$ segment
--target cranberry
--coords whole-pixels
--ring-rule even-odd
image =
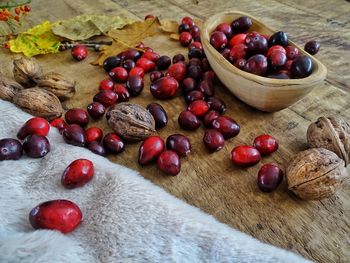
[[[268,64],[267,59],[264,55],[258,54],[253,56],[248,59],[244,68],[244,71],[257,75],[262,76],[266,73]]]
[[[286,63],[287,59],[287,57],[285,53],[277,51],[273,52],[272,52],[268,58],[269,63],[271,67],[272,68],[276,68],[281,67]]]
[[[144,19],[145,20],[151,19],[155,19],[157,17],[153,16],[155,15],[149,14],[145,16]]]
[[[231,26],[227,23],[220,23],[215,29],[215,31],[219,31],[224,33],[228,39],[231,38],[232,34],[232,30]]]
[[[23,149],[28,156],[34,158],[39,158],[43,157],[48,153],[50,152],[50,144],[47,138],[44,136],[34,134],[26,137],[23,143]]]
[[[139,67],[143,68],[145,72],[148,72],[154,69],[156,64],[152,61],[146,58],[139,58],[141,59],[137,60],[136,65]]]
[[[181,164],[180,159],[177,153],[173,151],[169,150],[166,150],[160,154],[157,160],[157,166],[159,170],[167,174],[175,176],[176,175],[180,172],[181,168]]]
[[[117,82],[121,82],[121,83],[126,81],[128,77],[128,73],[126,69],[122,67],[115,67],[109,72],[109,76],[115,81]]]
[[[160,57],[161,56],[157,53],[152,51],[146,51],[141,57],[141,58],[145,58],[150,60],[156,63],[157,61]]]
[[[120,66],[121,62],[121,58],[118,56],[112,56],[105,59],[105,61],[103,63],[103,68],[104,68],[106,72],[110,72],[113,68],[118,67]]]
[[[206,130],[204,135],[203,140],[205,147],[211,152],[215,152],[220,150],[223,148],[225,139],[224,138],[222,134],[218,131],[214,129],[208,129],[210,130]]]
[[[150,90],[152,94],[155,98],[164,100],[165,99],[169,99],[175,96],[176,93],[179,85],[176,79],[170,76],[168,76],[159,79],[150,85]]]
[[[215,90],[212,84],[211,86],[207,81],[204,80],[200,82],[198,86],[198,90],[201,91],[206,98],[214,96],[215,92]]]
[[[286,54],[287,52],[287,51],[283,46],[277,45],[273,45],[275,46],[271,46],[268,50],[266,54],[266,57],[269,57],[272,53],[277,52],[283,53]],[[291,47],[290,45],[289,47]]]
[[[0,140],[0,161],[7,160],[17,160],[22,156],[22,152],[23,150],[22,145],[18,140],[9,138],[5,138]]]
[[[145,74],[144,69],[140,67],[135,67],[131,69],[129,73],[129,77],[130,76],[136,75],[143,78]]]
[[[234,62],[234,66],[236,66],[238,68],[243,70],[245,66],[247,61],[245,60],[247,59],[241,58],[239,59],[238,59]]]
[[[197,100],[190,103],[190,104],[187,108],[187,110],[191,111],[192,113],[198,117],[201,117],[205,115],[208,111],[209,110],[209,106],[207,102],[202,100]]]
[[[159,71],[160,70],[164,70],[169,69],[167,68],[171,65],[171,61],[170,57],[166,56],[162,56],[157,60],[156,65]]]
[[[119,153],[123,152],[125,148],[125,145],[123,141],[119,136],[114,133],[110,133],[106,135],[105,136],[103,139],[103,144],[105,148],[108,152],[116,154]]]
[[[145,47],[142,49],[146,52],[149,51],[150,52],[154,52],[154,50],[150,47]]]
[[[147,105],[146,109],[150,112],[154,119],[156,128],[162,128],[166,126],[168,122],[168,117],[164,109],[160,104],[156,103],[151,103]]]
[[[128,72],[132,70],[135,66],[136,65],[134,61],[130,59],[127,59],[122,62],[122,67],[128,71]]]
[[[107,108],[108,107],[113,105],[117,102],[118,96],[114,91],[107,90],[103,90],[96,94],[93,99],[94,102],[98,102],[102,104],[103,104],[103,106]]]
[[[190,27],[190,31],[189,31],[191,35],[193,38],[194,39],[199,38],[200,36],[200,28],[198,26],[194,25],[191,29]],[[199,43],[198,41],[197,43]]]
[[[271,192],[273,191],[279,186],[283,179],[283,172],[277,165],[273,164],[264,164],[260,169],[258,173],[258,177],[257,180],[259,189],[264,192]]]
[[[84,129],[80,126],[76,124],[70,124],[65,127],[62,134],[64,139],[66,143],[71,144],[77,146],[84,147],[86,142],[85,137]]]
[[[231,47],[241,44],[245,44],[246,35],[245,33],[242,33],[238,34],[232,37],[229,43],[230,48]]]
[[[177,54],[176,56],[175,54],[172,60],[172,63],[175,64],[179,62],[184,62],[185,60],[185,59],[184,55],[180,54]]]
[[[186,65],[183,63],[179,62],[170,66],[165,75],[168,76],[175,78],[178,82],[180,82],[185,78],[186,74]]]
[[[66,123],[64,120],[60,118],[57,118],[53,120],[50,123],[50,125],[58,129],[58,130],[61,134],[63,130],[67,124]]]
[[[129,49],[127,50],[126,50],[120,53],[118,56],[120,56],[122,60],[131,59],[135,61],[136,61],[140,58],[142,54],[138,50],[134,49]]]
[[[20,128],[20,129],[17,134],[17,137],[21,140],[22,140],[29,135],[34,134],[38,135],[45,136],[49,133],[50,128],[50,124],[49,123],[46,119],[39,117],[34,117],[30,119]]]
[[[284,66],[284,69],[288,71],[292,70],[291,69],[291,66],[293,62],[293,60],[287,60]]]
[[[222,133],[225,139],[229,139],[238,135],[240,131],[240,126],[231,118],[227,116],[219,116],[219,117],[212,121],[212,127]]]
[[[92,141],[92,142],[88,144],[87,148],[92,152],[99,155],[104,156],[106,156],[106,151],[104,147],[101,142],[96,141]]]
[[[114,82],[112,80],[108,79],[104,79],[100,82],[99,89],[102,90],[113,90],[114,84]]]
[[[189,32],[190,28],[190,26],[186,24],[180,24],[178,28],[178,33],[181,34],[183,32]]]
[[[139,156],[138,161],[140,165],[144,165],[149,163],[155,160],[164,150],[164,142],[162,138],[158,136],[150,136],[143,141],[139,149]]]
[[[178,118],[178,122],[181,128],[187,130],[195,130],[199,128],[200,126],[200,122],[196,116],[190,111],[186,110],[182,112],[181,112]]]
[[[139,76],[134,75],[129,77],[126,83],[126,87],[129,92],[131,96],[138,96],[142,91],[144,87],[144,85],[143,78],[142,78]]]
[[[145,47],[144,43],[142,42],[139,43],[139,44],[135,46],[135,48],[142,49],[146,48]]]
[[[77,45],[72,48],[71,53],[72,56],[75,60],[80,61],[84,59],[88,56],[88,50],[86,46],[84,45]]]
[[[274,152],[278,149],[278,141],[273,137],[269,135],[265,134],[264,134],[255,138],[253,145],[260,153],[266,155],[266,154],[270,154]]]
[[[215,31],[211,34],[210,39],[210,43],[216,50],[220,50],[224,48],[227,45],[228,41],[226,36],[223,32],[217,31]]]
[[[77,124],[83,127],[87,125],[89,121],[89,117],[87,111],[83,110],[85,109],[74,108],[73,109],[69,109],[65,114],[65,118],[67,123],[70,124]]]
[[[187,47],[192,41],[192,35],[188,32],[182,32],[180,35],[179,40],[182,46],[183,46]]]
[[[205,54],[203,49],[197,48],[193,48],[188,51],[188,57],[189,59],[196,58],[201,59],[205,57]]]
[[[233,62],[239,59],[245,58],[247,54],[247,46],[244,44],[240,44],[233,46],[230,50],[229,54],[228,59],[230,62]]]
[[[165,76],[164,75],[161,71],[152,71],[150,74],[150,79],[151,83],[152,83],[161,78]]]
[[[182,83],[181,87],[184,94],[188,94],[189,92],[194,91],[196,87],[196,83],[194,79],[192,78],[186,77],[188,78],[185,78],[182,82]]]
[[[214,110],[222,114],[226,111],[226,106],[225,102],[221,99],[217,97],[209,97],[207,101],[211,110]]]
[[[282,45],[280,46],[286,47],[288,44],[288,38],[287,34],[281,31],[279,31],[270,36],[269,41],[269,46],[278,45]]]
[[[117,94],[118,98],[117,102],[125,102],[129,100],[130,98],[130,94],[126,87],[121,84],[115,84],[114,88],[114,92]],[[132,76],[131,74],[130,77]]]
[[[92,102],[94,103],[90,103],[87,107],[87,110],[89,114],[92,118],[96,120],[100,118],[104,115],[105,111],[105,107],[101,103],[97,102]]]
[[[243,145],[242,145],[235,147],[231,152],[231,159],[232,163],[238,166],[250,166],[255,164],[259,162],[261,158],[259,151],[255,148],[251,146]]]
[[[248,50],[249,54],[264,54],[268,49],[268,43],[266,39],[263,36],[250,33],[248,33],[245,40],[245,43],[247,47],[247,52]]]
[[[296,58],[299,54],[299,50],[294,46],[288,46],[285,48],[287,57],[288,60],[292,60]]]
[[[206,72],[205,72],[203,76],[203,80],[207,82],[210,86],[214,86],[215,78],[215,72],[211,70],[210,70]]]
[[[193,59],[190,59],[188,63],[188,67],[195,66],[197,66],[201,68],[202,67],[202,63],[200,59],[196,58],[191,58]]]
[[[85,130],[85,138],[87,143],[91,143],[93,141],[101,141],[103,134],[103,130],[97,127],[91,127]]]
[[[220,116],[220,113],[214,110],[209,110],[204,116],[203,120],[203,124],[207,127],[212,127],[212,122]]]
[[[312,74],[313,68],[313,63],[311,59],[307,56],[300,56],[295,59],[294,60],[291,66],[291,73],[293,78],[303,78],[307,77]]]
[[[68,166],[64,171],[61,180],[62,185],[66,188],[69,189],[73,189],[78,187],[82,187],[92,179],[94,174],[94,167],[93,163],[89,160],[85,159],[77,159],[68,165]]]
[[[320,43],[316,41],[310,41],[306,43],[304,47],[304,50],[310,54],[313,55],[317,54],[320,48]]]
[[[182,157],[186,157],[191,151],[192,146],[188,138],[185,136],[181,134],[174,134],[172,135],[171,135],[167,138],[166,143],[167,149],[171,150],[175,152],[180,156]]]
[[[192,91],[185,95],[185,100],[187,104],[189,104],[197,100],[204,100],[204,98],[205,98],[203,93],[202,92],[198,90],[193,90],[195,91]]]
[[[203,58],[202,61],[202,70],[205,72],[210,70],[211,68],[211,67],[207,58]]]
[[[181,21],[181,24],[186,24],[190,26],[188,27],[193,27],[195,25],[193,19],[191,17],[185,16],[187,17],[183,17]]]
[[[42,229],[57,230],[65,234],[71,232],[75,229],[81,224],[83,216],[81,211],[78,206],[74,203],[68,200],[53,200],[42,203],[35,207],[30,211],[29,218],[30,223],[34,229]]]
[[[234,20],[231,24],[231,25],[233,32],[244,32],[248,30],[252,25],[252,21],[249,17],[245,16],[243,16]]]
[[[187,76],[194,79],[198,80],[198,79],[202,78],[202,74],[203,74],[202,70],[200,66],[192,65],[188,68],[188,72]]]

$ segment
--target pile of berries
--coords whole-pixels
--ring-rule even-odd
[[[0,21],[3,21],[8,22],[12,20],[14,20],[18,22],[20,22],[20,20],[23,15],[28,15],[31,10],[30,4],[29,6],[28,4],[26,5],[18,6],[14,8],[11,9],[7,8],[1,9],[1,6],[0,9]]]

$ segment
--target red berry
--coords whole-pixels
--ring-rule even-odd
[[[130,59],[127,59],[123,61],[121,66],[129,72],[130,71],[134,68],[136,64],[135,64],[134,60]]]
[[[153,117],[155,121],[155,126],[157,129],[162,128],[166,126],[168,122],[168,117],[164,109],[160,104],[156,103],[151,103],[147,105],[146,109],[150,112]]]
[[[29,5],[25,5],[24,8],[25,13],[26,12],[30,12],[31,10],[31,6]]]
[[[143,141],[139,149],[139,154],[138,161],[140,165],[144,165],[149,163],[155,160],[164,150],[164,142],[162,138],[158,136],[150,136]]]
[[[135,48],[144,49],[145,46],[143,42],[140,42],[139,44],[135,46]]]
[[[190,28],[189,32],[194,40],[195,41],[201,40],[200,39],[200,28],[198,26],[194,25],[194,26]]]
[[[74,108],[69,110],[65,113],[65,119],[68,124],[77,124],[83,127],[87,125],[89,121],[89,117],[87,111],[83,110],[85,109]]]
[[[177,54],[173,56],[172,63],[175,64],[179,62],[185,62],[185,58],[184,55],[180,54]]]
[[[20,21],[20,17],[21,16],[17,15],[13,17],[15,18],[14,19],[18,22]]]
[[[15,12],[18,16],[21,12],[21,9],[18,7],[15,8]]]
[[[245,58],[247,54],[247,46],[244,44],[239,44],[234,46],[233,46],[230,51],[229,56],[229,61],[233,62],[239,59]]]
[[[226,59],[230,61],[230,57],[229,59],[230,55],[230,49],[228,48],[224,48],[224,49],[220,51],[220,54]]]
[[[218,131],[214,129],[208,129],[210,130],[206,130],[204,135],[203,140],[205,147],[211,152],[215,152],[220,150],[223,148],[225,139],[224,138],[222,134]]]
[[[58,129],[59,132],[61,133],[67,124],[66,123],[63,119],[59,118],[57,118],[53,120],[50,123],[50,125]]]
[[[291,74],[293,78],[303,78],[307,77],[312,74],[314,66],[313,63],[312,59],[308,56],[304,55],[300,56],[299,56],[293,60],[293,62],[291,66]]]
[[[241,33],[239,34],[238,34],[232,37],[229,43],[229,46],[232,47],[240,44],[244,44],[245,43],[246,35],[245,33]]]
[[[0,161],[7,160],[18,160],[22,156],[23,148],[21,142],[15,139],[9,138],[3,138],[5,139],[0,139]]]
[[[312,55],[313,55],[317,54],[320,48],[320,43],[316,41],[310,41],[306,43],[304,47],[304,50]]]
[[[103,130],[97,127],[91,127],[85,130],[85,135],[86,141],[87,143],[91,143],[93,141],[101,141],[103,134]]]
[[[217,97],[209,97],[207,101],[209,105],[211,110],[214,110],[222,114],[226,111],[226,106],[225,102],[221,99]]]
[[[174,78],[179,82],[180,82],[185,78],[186,74],[186,65],[183,63],[179,62],[170,66],[165,75],[165,76],[169,76]]]
[[[230,25],[227,23],[220,23],[215,29],[215,31],[219,31],[224,33],[228,39],[231,38],[232,34],[232,30],[231,25]]]
[[[106,135],[103,140],[103,144],[107,151],[111,152],[109,153],[117,154],[123,152],[125,148],[125,145],[123,141],[119,136],[114,133],[110,133]]]
[[[84,45],[77,45],[72,48],[71,53],[72,57],[78,61],[80,61],[86,58],[88,54],[88,50],[86,46]]]
[[[113,90],[114,84],[115,83],[111,80],[109,79],[105,79],[101,81],[99,87],[100,90]]]
[[[183,17],[181,21],[181,24],[186,24],[190,27],[193,27],[195,24],[192,18],[187,16],[185,17]]]
[[[244,69],[244,71],[257,75],[262,76],[266,73],[268,65],[267,59],[264,55],[258,54],[259,55],[255,55],[249,58],[246,63]]]
[[[36,134],[37,135],[45,136],[49,133],[50,127],[50,125],[48,121],[40,117],[34,117],[30,119],[29,119],[20,129],[17,134],[17,137],[21,140],[25,139],[28,135]]]
[[[201,42],[200,42],[194,41],[196,42],[192,42],[188,47],[189,50],[193,48],[195,48],[203,50],[203,48]]]
[[[198,80],[202,78],[203,73],[201,67],[197,65],[190,65],[188,69],[187,76],[188,77]],[[200,62],[201,64],[201,61]]]
[[[150,19],[154,19],[157,17],[153,16],[155,15],[149,14],[145,16],[144,20]]]
[[[290,45],[285,48],[285,49],[287,57],[288,60],[292,60],[296,58],[299,54],[299,50],[294,46],[290,46]]]
[[[268,58],[269,63],[272,68],[277,67],[281,67],[286,63],[287,59],[287,57],[285,53],[277,51],[273,52],[272,52]]]
[[[161,78],[165,76],[164,75],[161,71],[152,71],[150,74],[150,79],[151,83],[152,83]]]
[[[207,81],[204,80],[200,82],[198,86],[198,90],[202,92],[205,97],[208,98],[214,96],[215,92],[214,86],[209,84]]]
[[[223,32],[217,31],[215,31],[211,34],[210,39],[210,43],[216,50],[220,50],[224,48],[227,45],[228,41],[226,36]]]
[[[250,166],[255,164],[259,162],[261,158],[259,151],[255,148],[251,146],[243,145],[242,145],[235,147],[231,152],[231,159],[232,163],[238,166]]]
[[[266,57],[269,57],[272,53],[276,52],[280,52],[286,54],[286,50],[283,46],[279,45],[275,45],[271,47],[270,47],[267,52],[266,55]]]
[[[171,65],[171,61],[170,57],[166,56],[162,56],[157,60],[156,65],[158,70],[164,70],[169,69],[167,68]]]
[[[159,79],[150,85],[150,90],[152,94],[155,98],[164,100],[165,99],[169,99],[175,96],[176,93],[179,85],[175,78],[168,76],[169,77],[164,77]]]
[[[148,72],[154,69],[156,65],[154,62],[146,58],[143,57],[138,60],[137,60],[136,64],[139,68],[140,67],[144,69],[144,72]]]
[[[268,49],[268,42],[264,37],[259,34],[256,34],[255,32],[253,33],[248,33],[245,40],[245,44],[247,47],[247,51],[251,54],[264,54]]]
[[[192,41],[192,35],[188,32],[182,32],[180,35],[179,40],[182,46],[186,46],[185,47],[189,45]]]
[[[187,108],[187,110],[192,112],[195,116],[200,117],[204,116],[208,111],[209,110],[209,106],[207,102],[202,100],[195,100],[197,101],[193,101]]]
[[[94,102],[98,102],[102,104],[106,108],[113,105],[117,102],[118,96],[114,91],[108,90],[102,90],[94,96],[93,100]]]
[[[106,109],[105,108],[102,103],[96,102],[92,102],[94,103],[90,103],[87,107],[87,110],[90,116],[95,120],[99,119],[100,118],[104,115]]]
[[[130,94],[126,87],[121,84],[115,84],[114,88],[114,92],[117,94],[118,98],[117,102],[125,102],[129,100],[130,96]],[[130,76],[132,76],[131,74]]]
[[[85,137],[84,129],[80,126],[76,124],[70,124],[65,127],[62,134],[64,139],[66,143],[71,144],[77,146],[84,147],[86,142]]]
[[[106,152],[105,148],[102,144],[101,142],[96,141],[92,141],[92,142],[88,144],[87,148],[92,152],[99,155],[104,156],[106,156]]]
[[[248,30],[252,25],[252,19],[246,16],[242,16],[234,20],[231,24],[231,26],[234,32],[244,32]]]
[[[192,78],[186,77],[188,78],[185,78],[182,82],[181,88],[183,93],[185,94],[189,94],[188,93],[195,90],[196,88],[196,83],[194,79]]]
[[[48,153],[50,152],[50,144],[47,138],[44,136],[33,134],[32,135],[28,135],[25,139],[23,143],[23,149],[24,151],[27,155],[28,156],[32,158],[39,158],[43,157]]]
[[[144,87],[144,85],[143,78],[139,76],[135,75],[129,77],[126,83],[126,87],[131,96],[138,96],[142,91]]]
[[[264,155],[273,153],[274,152],[278,149],[278,141],[273,137],[269,135],[265,134],[264,134],[255,138],[253,145],[260,153]]]
[[[30,211],[29,218],[30,223],[34,229],[44,229],[57,230],[65,234],[73,231],[77,227],[81,224],[83,216],[81,211],[78,206],[74,203],[68,200],[53,200],[42,203],[35,207]]]
[[[117,82],[121,82],[122,83],[126,81],[128,77],[128,73],[126,69],[122,67],[115,67],[108,73],[111,78]]]
[[[196,116],[190,111],[186,110],[182,112],[181,112],[178,118],[178,122],[181,128],[185,130],[195,130],[199,128],[200,126],[200,122]]]
[[[204,100],[205,98],[204,94],[200,91],[199,90],[196,90],[192,91],[185,95],[185,100],[187,104],[189,104],[197,100]]]
[[[243,69],[245,67],[246,63],[246,59],[242,58],[241,59],[237,59],[234,63],[234,67],[235,66],[240,69]]]
[[[189,32],[190,30],[190,26],[186,24],[180,24],[178,28],[178,33],[181,34],[183,32]]]
[[[135,75],[140,77],[143,78],[145,74],[144,69],[140,67],[135,67],[131,69],[129,73],[129,76],[131,76]]]
[[[189,140],[186,136],[179,134],[173,134],[168,137],[166,141],[166,145],[167,149],[174,151],[180,156],[182,157],[186,157],[191,151],[192,146]]]
[[[141,52],[135,49],[128,49],[124,51],[119,54],[118,57],[120,57],[122,61],[125,60],[130,59],[134,61],[138,60],[141,56],[142,55]]]
[[[160,57],[161,56],[157,53],[152,51],[146,51],[141,57],[141,58],[145,58],[154,62],[158,62],[157,61]]]
[[[204,116],[203,120],[203,124],[207,127],[209,128],[212,127],[212,122],[220,116],[220,113],[214,110],[209,110]]]
[[[222,133],[225,139],[229,139],[238,135],[240,131],[240,126],[231,118],[227,116],[219,116],[219,117],[212,121],[212,127]]]
[[[89,160],[85,159],[77,159],[68,165],[68,166],[64,171],[61,180],[62,185],[66,188],[71,189],[84,186],[87,183],[93,178],[94,172],[94,167],[93,163]]]
[[[273,191],[279,186],[283,179],[283,172],[277,165],[273,164],[264,164],[260,169],[258,173],[258,177],[257,180],[259,189],[264,192],[271,192]]]
[[[283,68],[288,71],[292,70],[291,69],[291,66],[293,62],[293,60],[287,60]]]
[[[175,176],[176,175],[180,172],[181,168],[181,164],[180,159],[176,152],[170,150],[166,150],[160,154],[157,160],[157,166],[159,170],[167,174]]]

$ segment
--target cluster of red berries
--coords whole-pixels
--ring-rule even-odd
[[[220,23],[210,35],[210,44],[217,50],[231,63],[238,68],[250,73],[261,76],[272,78],[284,79],[295,78],[304,78],[309,76],[313,70],[313,62],[309,56],[301,55],[295,46],[289,45],[287,34],[281,31],[277,32],[270,36],[265,34],[261,34],[255,31],[248,32],[252,25],[252,21],[247,15],[236,19],[230,23]],[[313,55],[317,53],[320,46],[318,42],[314,41],[310,41],[305,46],[306,51]]]
[[[4,21],[6,22],[12,20],[14,20],[18,22],[20,21],[22,15],[27,15],[31,10],[31,9],[30,5],[22,5],[24,6],[19,6],[14,8],[13,10],[14,11],[13,13],[11,12],[12,10],[6,9],[8,8],[2,9],[0,9],[0,21]]]

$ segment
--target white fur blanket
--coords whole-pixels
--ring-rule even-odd
[[[172,196],[143,178],[136,172],[125,167],[109,162],[107,159],[94,154],[85,149],[65,144],[56,129],[51,129],[49,136],[52,151],[42,159],[33,159],[23,156],[19,161],[0,161],[0,263],[18,263],[29,262],[42,263],[117,262],[307,262],[303,258],[287,251],[264,244],[253,238],[217,221],[212,217]],[[78,204],[84,215],[84,221],[74,232],[64,235],[56,231],[42,230],[33,230],[28,221],[28,213],[35,206],[41,202],[53,199],[68,199]],[[95,164],[95,178],[82,188],[67,190],[61,186],[60,179],[64,168],[74,160],[80,158],[88,158]],[[30,116],[9,103],[0,100],[0,138],[10,137],[14,138],[19,128]]]

